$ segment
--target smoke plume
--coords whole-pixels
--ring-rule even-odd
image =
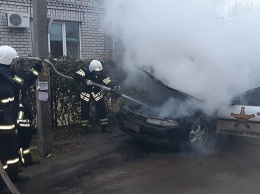
[[[106,15],[104,23],[106,29],[113,27],[112,31],[114,38],[120,41],[124,50],[123,66],[127,72],[129,72],[127,80],[130,84],[135,84],[135,66],[151,66],[154,70],[155,76],[162,80],[171,87],[184,92],[202,100],[204,102],[202,108],[207,112],[214,112],[220,105],[229,103],[232,98],[252,88],[259,86],[260,82],[260,63],[260,12],[257,0],[245,1],[203,0],[191,1],[193,0],[161,0],[111,0],[106,2]],[[189,101],[186,105],[193,106]],[[167,103],[172,102],[170,99]]]

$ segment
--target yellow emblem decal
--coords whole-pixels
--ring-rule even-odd
[[[235,117],[237,120],[234,126],[234,127],[238,127],[238,124],[239,126],[242,122],[249,130],[250,126],[247,122],[248,120],[255,117],[255,115],[254,114],[250,115],[246,115],[244,109],[245,111],[245,107],[241,107],[241,111],[240,114],[237,114],[231,113],[231,116]]]

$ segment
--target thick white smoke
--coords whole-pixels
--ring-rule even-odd
[[[226,104],[235,96],[255,87],[260,84],[260,11],[256,0],[247,1],[201,0],[194,1],[190,0],[111,0],[106,2],[106,19],[104,23],[107,30],[112,25],[114,37],[122,41],[124,52],[124,65],[128,72],[132,72],[129,76],[128,82],[134,80],[133,66],[151,65],[154,68],[156,76],[167,83],[171,87],[192,95],[204,101],[203,108],[207,111],[213,112],[221,104]]]

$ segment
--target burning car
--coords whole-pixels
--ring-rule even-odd
[[[185,108],[187,114],[182,112],[182,102],[192,101],[198,104],[200,100],[183,92],[174,89],[155,77],[152,73],[142,69],[144,73],[148,75],[154,82],[148,85],[152,85],[152,90],[156,92],[149,96],[146,105],[126,104],[121,107],[117,115],[117,120],[119,128],[126,133],[130,135],[135,139],[155,142],[164,143],[188,143],[191,147],[198,148],[212,142],[212,140],[216,133],[216,121],[214,118],[207,116],[199,109],[192,107]],[[156,110],[155,104],[162,108],[161,110]],[[165,104],[168,100],[169,106]],[[161,106],[162,102],[165,105]]]
[[[117,116],[117,120],[119,128],[136,139],[141,140],[163,143],[184,143],[193,148],[199,148],[211,146],[215,146],[218,141],[223,137],[221,134],[230,135],[248,136],[255,137],[260,137],[260,130],[259,126],[260,120],[260,99],[256,97],[260,95],[260,88],[253,89],[238,97],[233,100],[232,104],[222,106],[211,116],[207,116],[203,111],[198,108],[192,106],[184,109],[190,113],[188,114],[179,114],[185,101],[193,101],[193,103],[201,103],[199,99],[182,92],[174,89],[155,77],[153,74],[143,69],[146,74],[156,82],[152,84],[154,90],[158,85],[165,90],[162,92],[156,89],[158,96],[150,95],[149,98],[161,99],[164,103],[166,99],[163,98],[162,94],[167,94],[168,100],[171,99],[176,103],[172,106],[173,103],[169,103],[170,107],[166,104],[165,104],[159,112],[154,108],[154,102],[152,102],[152,106],[130,105],[128,104],[121,107]],[[161,113],[166,110],[171,110],[166,114],[157,114]]]

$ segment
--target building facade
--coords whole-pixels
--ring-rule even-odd
[[[78,59],[89,59],[93,58],[104,59],[110,59],[112,56],[112,38],[106,35],[103,28],[101,26],[102,20],[104,16],[104,10],[102,0],[47,0],[47,15],[49,23],[48,37],[49,53],[55,58],[62,56],[67,56]],[[9,45],[15,48],[21,56],[25,57],[33,54],[34,47],[33,42],[33,4],[32,0],[1,0],[0,13],[0,45]],[[14,17],[18,15],[23,17],[23,14],[29,17],[29,27],[17,27],[21,21],[20,19]]]

